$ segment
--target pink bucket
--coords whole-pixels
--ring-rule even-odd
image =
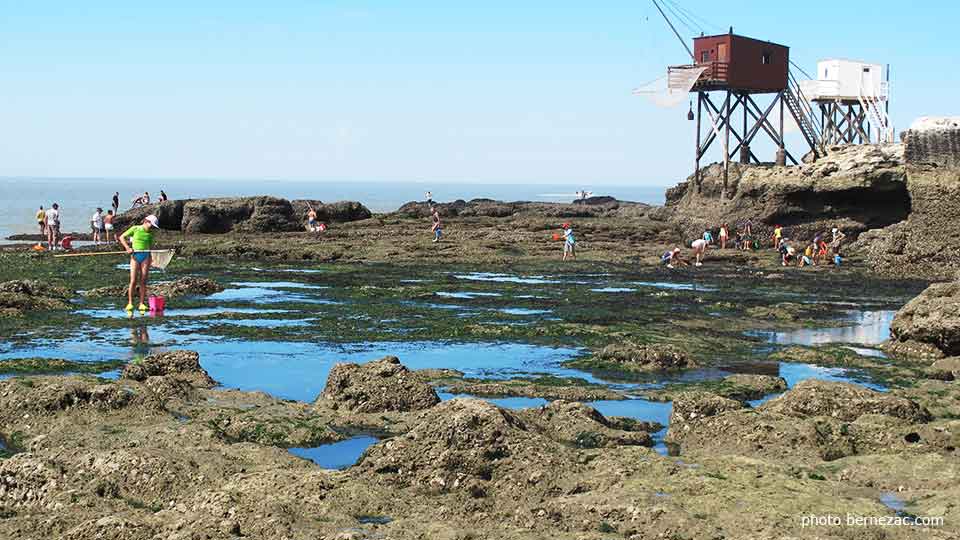
[[[160,296],[150,296],[148,302],[150,311],[155,312],[162,312],[165,307],[165,301],[164,297]]]

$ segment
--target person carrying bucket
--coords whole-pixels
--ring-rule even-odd
[[[569,258],[576,259],[576,242],[573,230],[569,223],[564,223],[562,226],[563,231],[562,236],[564,243],[562,260],[565,261]]]
[[[159,229],[158,218],[154,215],[148,215],[141,224],[132,226],[121,235],[119,240],[126,252],[131,255],[130,264],[130,281],[128,291],[128,303],[125,309],[128,313],[133,311],[133,293],[135,288],[139,288],[139,310],[145,312],[148,308],[145,302],[147,284],[151,262],[151,251],[154,241],[153,229]],[[127,243],[129,238],[132,243]]]

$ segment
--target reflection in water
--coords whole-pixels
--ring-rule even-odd
[[[896,311],[851,311],[847,319],[854,325],[831,328],[811,329],[802,329],[784,332],[756,331],[748,334],[764,338],[772,343],[787,345],[804,345],[809,346],[836,343],[845,343],[872,346],[877,345],[888,339],[890,334],[890,326]]]
[[[131,339],[133,355],[132,356],[135,362],[140,361],[150,353],[150,338],[146,325],[138,325],[131,327]]]
[[[294,455],[312,461],[320,467],[326,469],[344,469],[355,464],[366,449],[380,441],[376,438],[371,436],[359,436],[337,442],[310,448],[288,448],[289,452]]]

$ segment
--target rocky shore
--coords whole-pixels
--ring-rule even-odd
[[[428,202],[412,202],[390,214],[374,214],[355,202],[289,201],[272,197],[172,201],[124,214],[119,223],[133,223],[151,211],[161,218],[160,245],[177,251],[170,273],[154,277],[151,290],[175,300],[172,313],[129,320],[112,313],[124,292],[118,260],[56,259],[15,246],[0,254],[0,538],[130,539],[558,539],[583,540],[957,538],[960,533],[960,386],[960,248],[953,211],[960,183],[960,128],[954,120],[919,121],[898,145],[832,148],[828,157],[800,167],[734,166],[725,186],[716,166],[670,190],[664,208],[600,198],[566,204],[473,200],[438,204],[447,226],[443,243],[430,243]],[[749,220],[761,237],[779,223],[796,239],[839,225],[853,241],[841,268],[783,268],[771,251],[711,250],[705,267],[668,270],[656,265],[662,250],[700,236],[704,229]],[[802,517],[830,515],[901,519],[898,525],[810,527]],[[341,468],[313,463],[309,452],[363,440],[365,446]],[[553,234],[569,220],[578,236],[579,260],[561,265]],[[407,363],[410,343],[449,351],[447,358]],[[329,228],[318,235],[304,231],[307,204]],[[478,365],[477,348],[494,347],[499,363]],[[308,395],[282,393],[307,387],[321,372],[324,384]],[[246,364],[254,344],[270,358],[261,364]],[[880,326],[885,334],[874,341],[860,336]],[[364,358],[350,347],[381,351]],[[134,351],[115,346],[129,335]],[[837,336],[820,343],[817,330]],[[283,369],[293,380],[271,378]]]

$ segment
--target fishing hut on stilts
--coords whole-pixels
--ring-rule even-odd
[[[824,145],[890,143],[894,142],[894,127],[889,116],[890,93],[889,66],[884,70],[882,65],[858,61],[838,59],[829,59],[818,62],[816,79],[801,81],[801,89],[810,102],[819,109]]]
[[[692,50],[656,0],[652,1],[691,57],[692,63],[667,67],[667,94],[695,93],[696,107],[691,100],[687,118],[696,124],[694,178],[698,190],[701,182],[701,162],[715,144],[719,144],[722,152],[725,197],[730,162],[736,160],[744,164],[759,164],[761,161],[753,147],[760,137],[769,139],[776,149],[775,163],[797,165],[808,151],[814,159],[823,155],[822,132],[811,105],[791,71],[788,46],[734,34],[732,26],[726,34],[695,36]],[[804,154],[794,153],[788,147],[784,136],[787,113],[799,129],[805,142]],[[638,88],[636,94],[650,93]]]

